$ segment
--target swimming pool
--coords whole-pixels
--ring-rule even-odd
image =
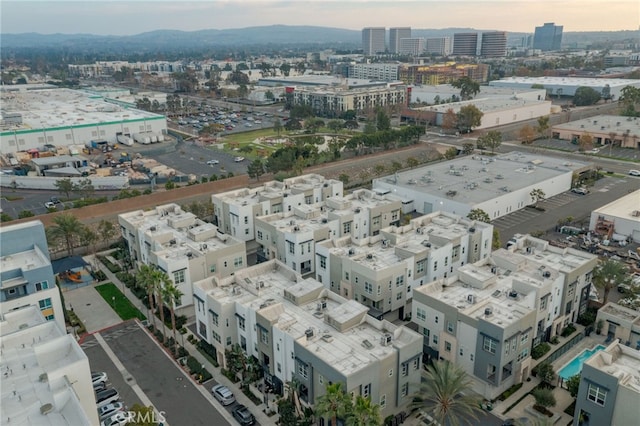
[[[563,366],[559,372],[559,376],[564,380],[566,380],[575,375],[580,373],[584,362],[592,356],[593,354],[606,348],[606,347],[602,345],[598,345],[593,348],[585,350],[575,357],[568,363]]]

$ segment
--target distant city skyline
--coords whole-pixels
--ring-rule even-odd
[[[76,34],[81,33],[101,35],[132,35],[157,30],[195,31],[209,29],[225,29],[272,25],[306,25],[360,30],[365,27],[411,27],[415,29],[473,28],[480,30],[494,30],[533,33],[536,26],[551,22],[564,26],[564,32],[638,30],[640,21],[640,8],[637,0],[519,0],[408,0],[395,2],[386,0],[280,0],[230,0],[186,1],[153,0],[105,1],[95,0],[73,1],[4,1],[0,4],[2,33]]]

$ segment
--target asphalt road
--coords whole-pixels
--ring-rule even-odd
[[[168,424],[174,426],[218,425],[225,426],[230,424],[212,404],[213,397],[206,398],[191,380],[184,376],[179,369],[152,340],[149,336],[134,323],[129,321],[102,332],[102,336],[133,379],[155,406],[157,410],[163,412]],[[140,402],[130,385],[133,381],[127,383],[116,367],[93,337],[89,337],[81,344],[89,359],[92,371],[106,371],[113,388],[118,390],[123,400],[128,407]],[[207,392],[211,385],[207,384]]]

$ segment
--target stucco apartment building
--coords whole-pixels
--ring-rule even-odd
[[[292,100],[294,105],[309,105],[316,114],[323,116],[338,116],[349,110],[353,110],[359,113],[373,111],[379,107],[386,108],[406,106],[407,90],[405,86],[397,85],[388,83],[385,87],[377,86],[357,89],[332,88],[328,87],[318,88],[299,88],[291,89]]]
[[[228,276],[247,266],[247,256],[244,242],[220,231],[215,225],[200,220],[192,213],[186,212],[176,204],[167,204],[148,211],[139,210],[119,215],[118,219],[122,235],[126,242],[131,258],[137,267],[144,264],[153,266],[167,273],[169,277],[184,294],[176,307],[187,307],[193,305],[193,283],[202,279],[213,276],[222,277]]]
[[[86,355],[73,336],[66,333],[56,321],[48,321],[37,306],[26,306],[16,310],[4,311],[0,314],[0,342],[2,349],[0,356],[0,362],[2,366],[2,423],[24,425],[99,425],[91,378],[89,361]]]
[[[448,278],[436,280],[414,290],[412,309],[412,319],[424,337],[424,352],[427,358],[448,360],[462,367],[473,379],[474,389],[488,399],[493,399],[511,386],[527,379],[531,372],[531,347],[558,334],[586,308],[591,281],[591,272],[597,262],[596,256],[574,250],[564,250],[549,246],[548,242],[523,235],[507,249],[500,249],[480,261],[459,267],[456,273]]]
[[[437,212],[411,220],[406,226],[394,225],[381,229],[379,233],[359,240],[349,235],[316,244],[316,279],[324,284],[326,288],[347,298],[351,298],[367,306],[371,315],[377,318],[398,319],[404,320],[409,311],[414,289],[438,278],[447,277],[460,266],[490,255],[493,225],[468,220],[448,213]]]
[[[198,305],[196,310],[198,334],[212,344],[218,352],[218,360],[224,365],[224,350],[238,344],[248,355],[256,358],[263,367],[266,378],[278,392],[282,392],[283,384],[294,383],[303,403],[313,405],[324,393],[326,384],[341,382],[347,392],[371,398],[372,402],[380,405],[383,418],[405,409],[411,401],[412,395],[419,388],[421,365],[421,337],[410,329],[375,319],[367,314],[367,307],[329,291],[319,281],[304,278],[276,259],[237,272],[234,276],[221,279],[205,280],[196,283],[195,297]]]
[[[637,424],[638,420],[638,401],[640,401],[640,351],[626,346],[616,340],[605,349],[596,353],[584,362],[580,377],[580,383],[573,420],[573,425],[578,426],[582,424],[622,426]]]
[[[458,64],[454,62],[447,62],[448,63],[432,64],[434,65],[406,64],[401,65],[399,69],[399,79],[406,84],[417,84],[436,85],[450,83],[464,77],[468,77],[479,83],[487,82],[489,69],[488,65],[484,64]]]
[[[44,225],[39,221],[30,221],[24,223],[0,227],[0,315],[28,306],[34,306],[38,308],[46,320],[53,321],[57,323],[61,330],[66,330],[65,326],[64,313],[60,293],[55,280],[50,258]]]

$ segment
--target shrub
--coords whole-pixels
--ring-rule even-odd
[[[570,324],[562,330],[561,335],[563,337],[567,337],[569,336],[577,330],[573,324]]]
[[[501,401],[503,401],[507,399],[513,394],[519,390],[523,385],[523,383],[519,383],[510,387],[510,388],[505,391],[500,395],[499,395],[497,399]]]
[[[547,343],[541,343],[533,348],[531,352],[531,354],[532,358],[537,360],[538,359],[545,355],[545,354],[551,350],[551,346]]]
[[[554,344],[554,345],[559,343],[559,339],[558,336],[554,336],[550,341],[550,343]]]
[[[579,316],[577,320],[578,324],[582,325],[586,327],[590,326],[594,324],[596,319],[596,313],[593,309],[588,309],[586,312]]]
[[[107,280],[107,277],[105,273],[101,270],[96,270],[92,272],[92,277],[97,281],[103,281]]]
[[[550,363],[545,361],[539,364],[534,368],[535,374],[543,383],[548,383],[548,384],[552,383],[555,377],[555,373],[553,367]]]
[[[553,394],[551,389],[540,388],[536,388],[531,392],[535,399],[537,405],[546,409],[548,407],[554,407],[556,404],[556,400]]]

